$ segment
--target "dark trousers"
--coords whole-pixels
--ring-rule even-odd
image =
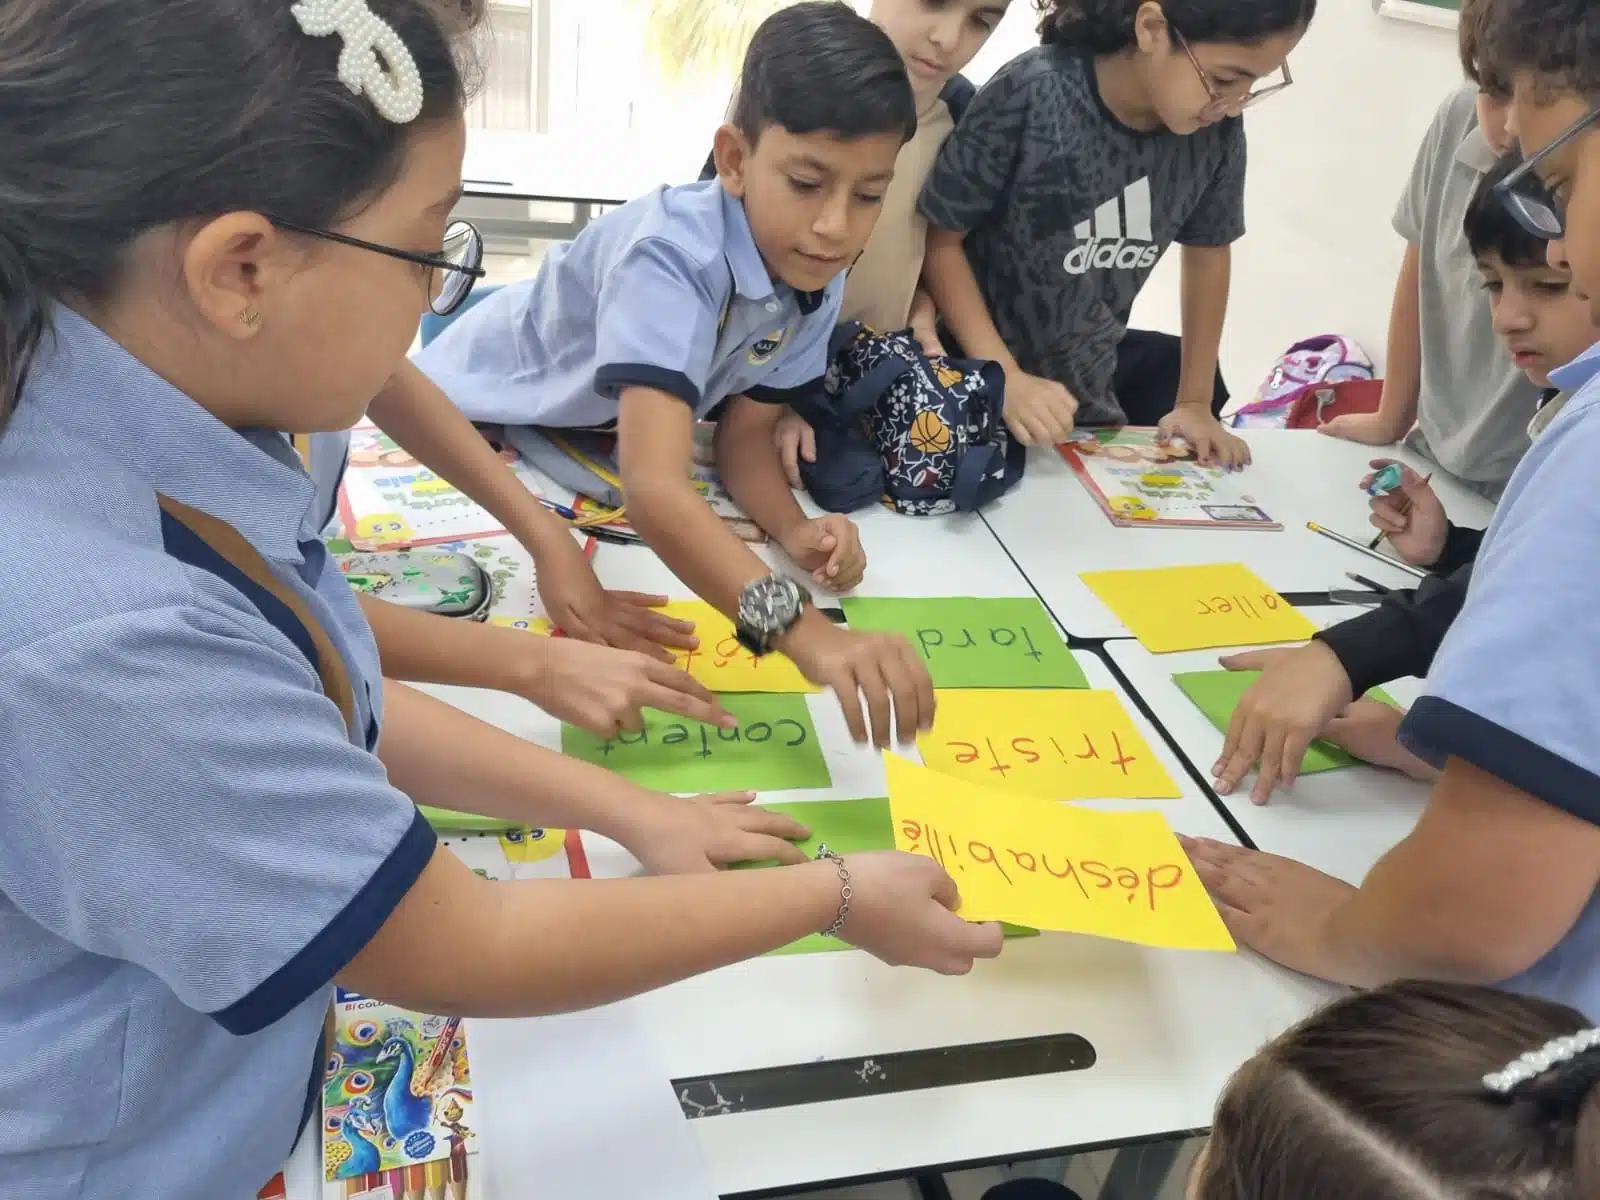
[[[1132,426],[1154,426],[1175,407],[1181,369],[1181,339],[1174,335],[1159,332],[1129,329],[1119,345],[1112,390]],[[1218,368],[1213,385],[1212,411],[1219,416],[1230,395]]]

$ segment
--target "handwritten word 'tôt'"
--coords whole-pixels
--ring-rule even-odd
[[[1269,612],[1280,609],[1281,599],[1274,593],[1265,593],[1255,598],[1237,595],[1231,597],[1219,596],[1195,600],[1198,606],[1196,615],[1228,615],[1237,611],[1242,616],[1259,619],[1265,614],[1257,608],[1257,604]]]
[[[1045,739],[1061,762],[1071,767],[1076,761],[1093,760],[1103,761],[1120,769],[1123,775],[1129,774],[1129,766],[1138,761],[1137,757],[1124,753],[1118,733],[1110,732],[1114,755],[1108,759],[1104,759],[1090,734],[1081,734],[1085,750],[1081,753],[1067,751],[1055,737]],[[986,768],[1003,776],[1019,765],[1026,766],[1044,761],[1044,755],[1037,749],[1038,739],[1027,737],[1018,737],[1010,739],[1009,750],[1021,759],[1021,764],[1003,760],[992,739],[984,738],[984,745],[993,764]],[[984,756],[975,742],[951,741],[946,743],[958,764],[974,763]]]
[[[958,650],[973,648],[981,645],[970,629],[962,628],[958,631],[961,640],[946,641],[946,634],[958,632],[935,628],[920,628],[915,631],[922,657],[931,661],[935,648]],[[1010,648],[1016,645],[1019,634],[1028,648],[1021,653],[1026,657],[1039,661],[1044,655],[1032,641],[1031,635],[1027,629],[1015,630],[1008,627],[987,629],[989,643],[1000,648]]]
[[[1074,859],[1070,854],[1002,848],[998,850],[988,842],[961,838],[913,820],[903,820],[900,828],[910,853],[921,853],[936,860],[952,874],[965,872],[970,861],[974,868],[992,868],[1009,886],[1018,886],[1013,874],[1037,876],[1041,870],[1052,877],[1075,886],[1086,901],[1096,898],[1091,892],[1121,892],[1126,904],[1143,903],[1154,913],[1160,893],[1175,890],[1184,879],[1185,866],[1172,861],[1142,867],[1116,865],[1093,859]]]
[[[757,655],[741,644],[736,635],[729,635],[720,640],[709,654],[699,648],[677,651],[677,667],[689,673],[697,659],[706,659],[713,668],[721,669],[736,661],[745,661],[754,669],[759,669],[768,656]],[[770,662],[782,662],[781,658],[771,657]]]
[[[755,722],[733,729],[723,729],[706,726],[692,727],[684,723],[671,723],[656,728],[657,744],[665,746],[680,746],[697,742],[699,747],[686,752],[701,758],[711,757],[719,745],[733,745],[743,742],[761,744],[779,738],[777,744],[787,748],[802,746],[808,739],[809,733],[803,724],[789,717],[772,722]],[[599,751],[608,756],[624,746],[650,745],[653,731],[647,728],[637,733],[621,733],[614,739],[605,741]]]

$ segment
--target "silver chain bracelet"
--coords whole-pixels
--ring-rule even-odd
[[[840,906],[836,917],[833,922],[822,931],[822,936],[835,937],[839,936],[851,911],[853,891],[849,870],[843,858],[824,843],[818,845],[816,856],[817,861],[830,860],[837,869],[841,885],[840,894]]]

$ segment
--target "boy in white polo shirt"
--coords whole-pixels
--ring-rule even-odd
[[[1473,489],[1496,499],[1530,443],[1525,429],[1539,395],[1497,340],[1475,260],[1463,234],[1463,219],[1477,186],[1511,142],[1505,127],[1511,84],[1483,68],[1480,45],[1492,0],[1464,0],[1460,16],[1460,56],[1469,83],[1452,94],[1439,109],[1420,150],[1394,218],[1394,227],[1407,242],[1390,318],[1386,376],[1379,410],[1337,417],[1321,428],[1323,433],[1373,445],[1406,444]]]
[[[537,279],[503,289],[463,316],[417,357],[417,364],[474,420],[557,428],[616,427],[621,479],[631,522],[680,579],[732,619],[747,649],[787,653],[809,679],[834,689],[855,740],[889,744],[891,704],[902,741],[931,726],[934,696],[927,672],[905,638],[847,631],[821,617],[798,584],[770,570],[713,512],[689,481],[694,421],[717,415],[717,468],[732,497],[818,583],[844,591],[860,580],[865,562],[854,525],[840,515],[808,520],[786,483],[771,433],[788,400],[819,386],[848,267],[865,245],[895,171],[895,159],[918,125],[912,90],[899,54],[885,33],[843,4],[813,0],[777,12],[758,29],[747,54],[733,116],[715,135],[716,180],[657,190],[610,213],[546,257]]]

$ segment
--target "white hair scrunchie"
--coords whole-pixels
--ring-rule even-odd
[[[422,109],[424,97],[420,74],[410,52],[392,26],[374,14],[363,0],[302,0],[289,10],[305,34],[315,37],[338,35],[343,41],[337,68],[338,79],[355,95],[366,95],[382,117],[396,124],[406,124],[416,119]]]

